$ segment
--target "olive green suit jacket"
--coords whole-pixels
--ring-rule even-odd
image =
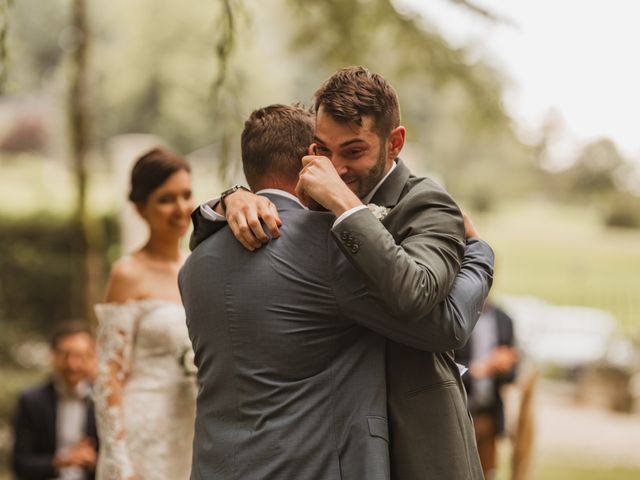
[[[368,210],[360,210],[333,227],[333,233],[343,252],[361,274],[373,297],[379,297],[380,304],[401,317],[419,319],[447,296],[459,269],[464,250],[464,227],[462,215],[452,198],[434,181],[414,177],[401,161],[397,160],[398,165],[381,186],[372,199],[372,203],[390,209],[381,222]],[[454,360],[453,350],[465,344],[475,324],[449,322],[440,324],[425,326],[432,330],[432,345],[425,351],[388,340],[386,360],[390,430],[391,478],[399,480],[482,480],[483,475],[477,450],[472,422],[467,409],[466,396],[458,368]]]

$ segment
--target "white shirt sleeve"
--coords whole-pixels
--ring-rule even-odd
[[[333,227],[337,226],[338,224],[356,212],[363,209],[367,209],[368,207],[367,206],[363,204],[364,205],[359,205],[350,209],[346,211],[337,218],[334,222]]]
[[[200,205],[200,212],[203,217],[204,218],[211,221],[222,221],[226,222],[226,217],[215,212],[214,208],[218,202],[219,203],[220,199],[219,197],[215,197]]]

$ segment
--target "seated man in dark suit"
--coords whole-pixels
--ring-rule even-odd
[[[14,422],[15,443],[12,458],[13,470],[18,480],[41,480],[49,479],[80,480],[93,479],[97,456],[97,438],[93,407],[90,400],[91,384],[95,369],[95,347],[94,340],[87,326],[81,323],[71,322],[62,325],[57,329],[51,340],[53,373],[51,379],[43,385],[25,391],[20,396]]]

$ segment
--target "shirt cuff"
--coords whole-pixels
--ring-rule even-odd
[[[226,222],[226,217],[215,212],[214,208],[218,202],[219,203],[220,199],[219,197],[215,197],[202,204],[200,207],[200,212],[203,217],[207,220],[212,221],[222,221]]]
[[[333,225],[333,227],[335,227],[344,220],[355,213],[356,212],[363,209],[367,209],[368,207],[367,206],[363,204],[364,205],[359,205],[350,209],[346,211],[338,217],[335,221]]]

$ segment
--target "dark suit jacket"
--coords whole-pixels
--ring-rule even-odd
[[[373,197],[372,203],[392,209],[380,224],[367,210],[358,211],[335,227],[333,233],[343,252],[362,275],[371,294],[393,312],[417,319],[421,318],[448,294],[458,271],[463,252],[464,225],[461,213],[449,195],[433,181],[414,177],[399,159],[398,164]],[[475,315],[464,317],[463,321],[450,321],[442,316],[440,328],[434,329],[429,351],[421,351],[419,346],[406,342],[388,341],[386,358],[389,412],[392,478],[403,480],[483,480],[472,422],[467,409],[466,394],[452,351],[467,342],[482,308],[476,305]]]
[[[481,412],[472,412],[472,414],[479,413],[488,413],[492,415],[496,426],[496,433],[503,433],[505,424],[503,401],[500,394],[503,385],[511,382],[515,379],[516,371],[515,365],[510,371],[505,374],[497,376],[493,378],[493,386],[495,403],[485,409]],[[488,307],[492,309],[495,315],[497,332],[497,346],[505,346],[514,347],[515,343],[513,325],[513,321],[504,311],[492,305]],[[473,336],[471,336],[468,342],[461,348],[455,351],[455,356],[458,362],[468,367],[472,360],[471,356],[473,341]],[[473,383],[468,373],[462,377],[469,396],[473,396]]]
[[[419,348],[427,348],[444,324],[471,323],[488,292],[492,268],[492,251],[482,242],[472,241],[466,275],[459,276],[458,298],[444,301],[435,315],[412,318],[388,315],[371,299],[357,272],[340,253],[330,234],[333,215],[305,211],[294,201],[271,195],[283,220],[282,235],[254,253],[245,251],[227,228],[203,242],[193,252],[180,273],[179,281],[197,364],[200,389],[198,400],[192,479],[290,479],[387,479],[389,474],[384,348],[384,339],[367,328],[400,341],[410,341]]]
[[[13,470],[18,480],[44,480],[57,477],[58,473],[52,464],[56,449],[56,424],[57,396],[53,382],[49,382],[42,386],[31,389],[23,393],[19,398],[17,410],[14,420],[14,433],[15,439],[12,460]],[[89,403],[87,411],[86,435],[98,443],[93,405]],[[94,471],[90,471],[85,478],[94,479]]]

